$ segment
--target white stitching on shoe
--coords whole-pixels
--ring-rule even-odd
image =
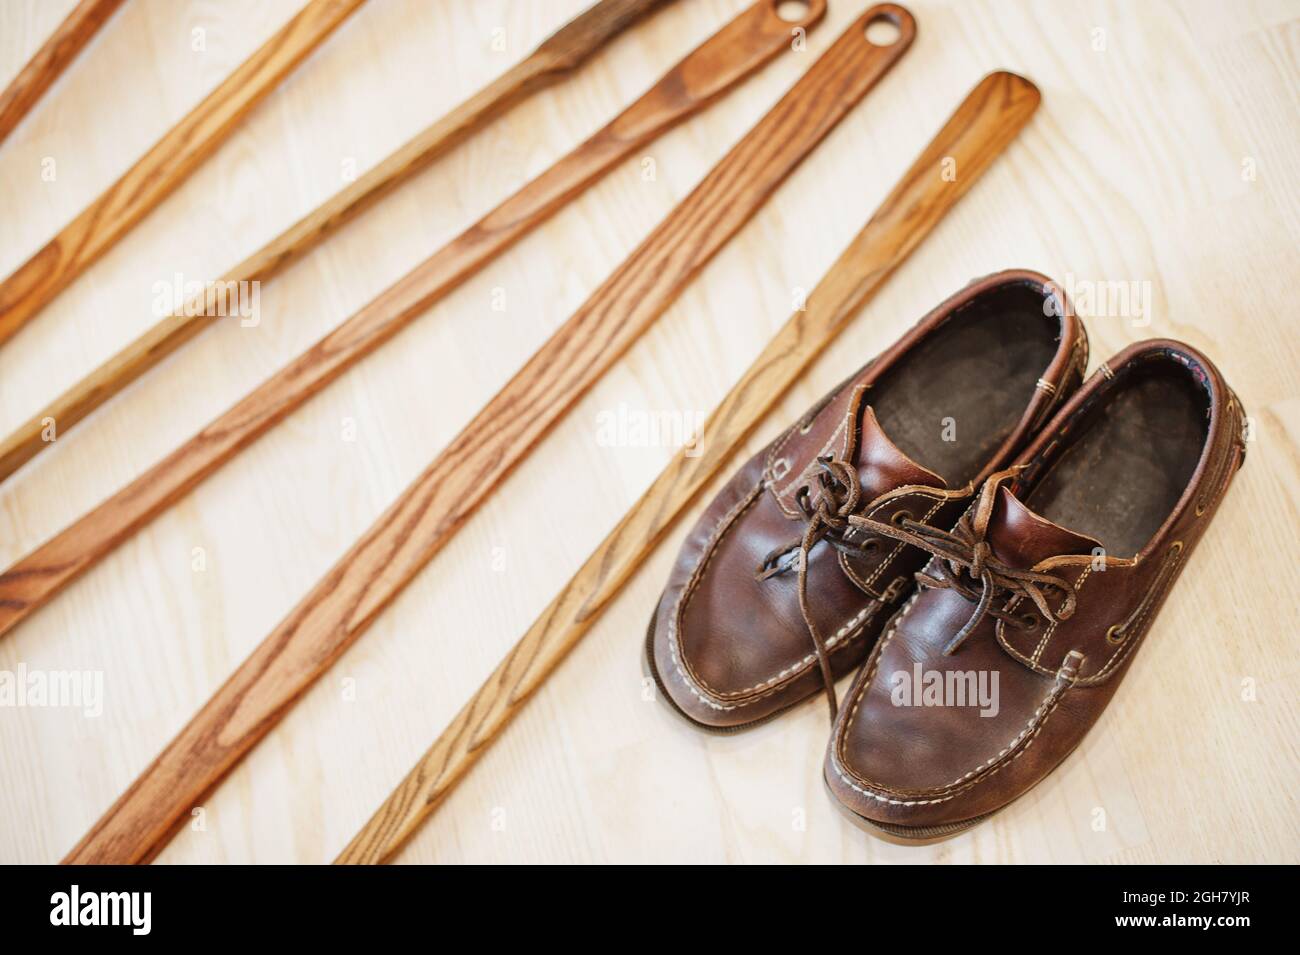
[[[754,698],[729,705],[722,705],[700,692],[696,687],[707,688],[684,669],[679,658],[676,623],[676,615],[669,619],[668,641],[671,661],[691,693],[703,703],[718,711],[731,711],[750,705],[771,694],[766,692]],[[841,644],[847,644],[860,634],[861,629],[882,605],[873,599],[862,611],[838,630],[826,643],[827,650],[838,649]],[[750,687],[734,692],[729,695],[741,696],[767,689],[810,668],[816,661],[816,654],[809,654],[801,660],[784,669],[769,679]]]
[[[776,685],[810,667],[817,660],[814,653],[755,686],[725,694],[719,693],[694,674],[686,664],[678,640],[678,624],[686,604],[698,585],[720,542],[743,513],[760,499],[767,485],[761,480],[720,519],[704,548],[704,557],[696,567],[669,615],[668,640],[671,663],[688,690],[705,704],[720,711],[729,711],[753,704],[775,692]],[[837,649],[853,640],[882,604],[872,600],[860,613],[838,630],[827,643],[828,649]],[[723,706],[713,700],[750,694],[766,690],[754,698]],[[856,627],[859,632],[848,633]]]

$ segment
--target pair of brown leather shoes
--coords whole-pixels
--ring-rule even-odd
[[[823,772],[831,792],[855,816],[899,838],[928,839],[964,830],[1029,790],[1071,752],[1103,710],[1245,455],[1242,408],[1214,365],[1190,346],[1156,339],[1128,347],[1084,382],[1087,335],[1057,287],[1036,272],[1010,271],[975,282],[927,315],[901,340],[834,391],[737,472],[687,536],[650,626],[646,658],[664,695],[681,715],[704,730],[735,731],[757,724],[824,690],[834,721]],[[835,678],[861,668],[842,702],[836,699]]]

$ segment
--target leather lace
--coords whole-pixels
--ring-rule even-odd
[[[840,552],[855,555],[867,554],[879,544],[873,535],[859,544],[844,540],[843,533],[851,529],[850,520],[863,503],[864,495],[856,469],[848,462],[830,457],[818,457],[819,470],[812,485],[803,485],[796,493],[795,502],[807,522],[803,534],[789,543],[776,547],[765,556],[755,573],[761,581],[797,568],[800,611],[814,646],[832,717],[836,716],[837,706],[833,673],[826,644],[810,612],[807,589],[808,556],[813,547],[822,540]]]
[[[1017,629],[1032,629],[1039,622],[995,606],[994,602],[1006,596],[1018,596],[1030,600],[1046,622],[1056,623],[1069,618],[1074,612],[1076,601],[1075,588],[1070,582],[1055,575],[1012,567],[996,558],[987,540],[987,532],[997,489],[1012,473],[1003,471],[985,482],[975,508],[962,516],[952,532],[910,520],[904,520],[897,526],[862,516],[849,517],[850,524],[872,534],[905,542],[937,557],[926,567],[934,573],[919,572],[914,576],[921,585],[939,589],[951,589],[976,604],[971,616],[943,649],[945,655],[954,653],[987,614]],[[1063,597],[1060,607],[1053,612],[1047,598],[1047,590],[1059,592]]]

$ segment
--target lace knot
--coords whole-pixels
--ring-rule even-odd
[[[944,648],[945,655],[955,652],[986,616],[991,616],[1014,628],[1027,629],[1037,626],[1003,608],[994,607],[995,599],[1015,597],[1030,600],[1045,621],[1057,623],[1072,616],[1076,605],[1075,587],[1068,581],[1055,575],[1012,567],[996,557],[987,539],[994,491],[1012,472],[1004,472],[987,481],[973,512],[963,515],[952,532],[912,521],[904,521],[901,527],[866,517],[852,517],[849,522],[856,527],[915,546],[937,558],[932,564],[935,573],[918,572],[915,577],[922,585],[938,589],[951,589],[976,604],[971,616]],[[1046,589],[1062,595],[1059,607],[1053,610],[1048,601]]]

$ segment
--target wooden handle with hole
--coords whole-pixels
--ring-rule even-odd
[[[232,269],[221,280],[221,285],[267,281],[403,182],[530,95],[568,75],[617,34],[669,0],[601,0],[539,45],[536,51],[431,126]],[[150,329],[36,413],[0,443],[0,482],[53,443],[49,436],[62,437],[72,427],[209,325],[218,313],[216,289],[205,291],[201,307],[194,302],[154,324]]]
[[[706,422],[690,455],[681,451],[616,526],[339,856],[338,863],[379,863],[389,860],[463,777],[588,630],[690,502],[741,446],[743,440],[810,364],[858,312],[1027,123],[1041,99],[1035,85],[1013,73],[999,72],[986,77],[969,95],[809,296],[805,310],[792,315]],[[956,178],[945,178],[944,169],[951,169]]]
[[[152,858],[202,794],[208,791],[275,725],[307,687],[350,645],[506,473],[677,294],[901,53],[841,41],[614,273],[291,614],[253,653],[69,855],[66,862],[134,862]],[[760,0],[700,47],[624,114],[311,351],[194,442],[134,485],[139,495],[158,495],[157,482],[195,473],[185,455],[196,456],[207,470],[286,412],[287,403],[300,401],[424,309],[438,292],[485,261],[484,248],[499,249],[564,202],[595,175],[719,94],[789,45],[791,24],[776,16],[776,0]],[[809,27],[824,15],[824,0],[811,0],[800,26]],[[128,493],[121,503],[132,508],[139,499]],[[9,591],[0,577],[0,608]],[[91,514],[90,531],[104,533]],[[15,583],[30,580],[20,568]]]
[[[0,345],[5,342],[177,187],[223,141],[225,136],[365,0],[312,0],[160,140],[115,183],[0,285]]]
[[[0,95],[0,145],[46,91],[96,34],[124,0],[81,0]]]

